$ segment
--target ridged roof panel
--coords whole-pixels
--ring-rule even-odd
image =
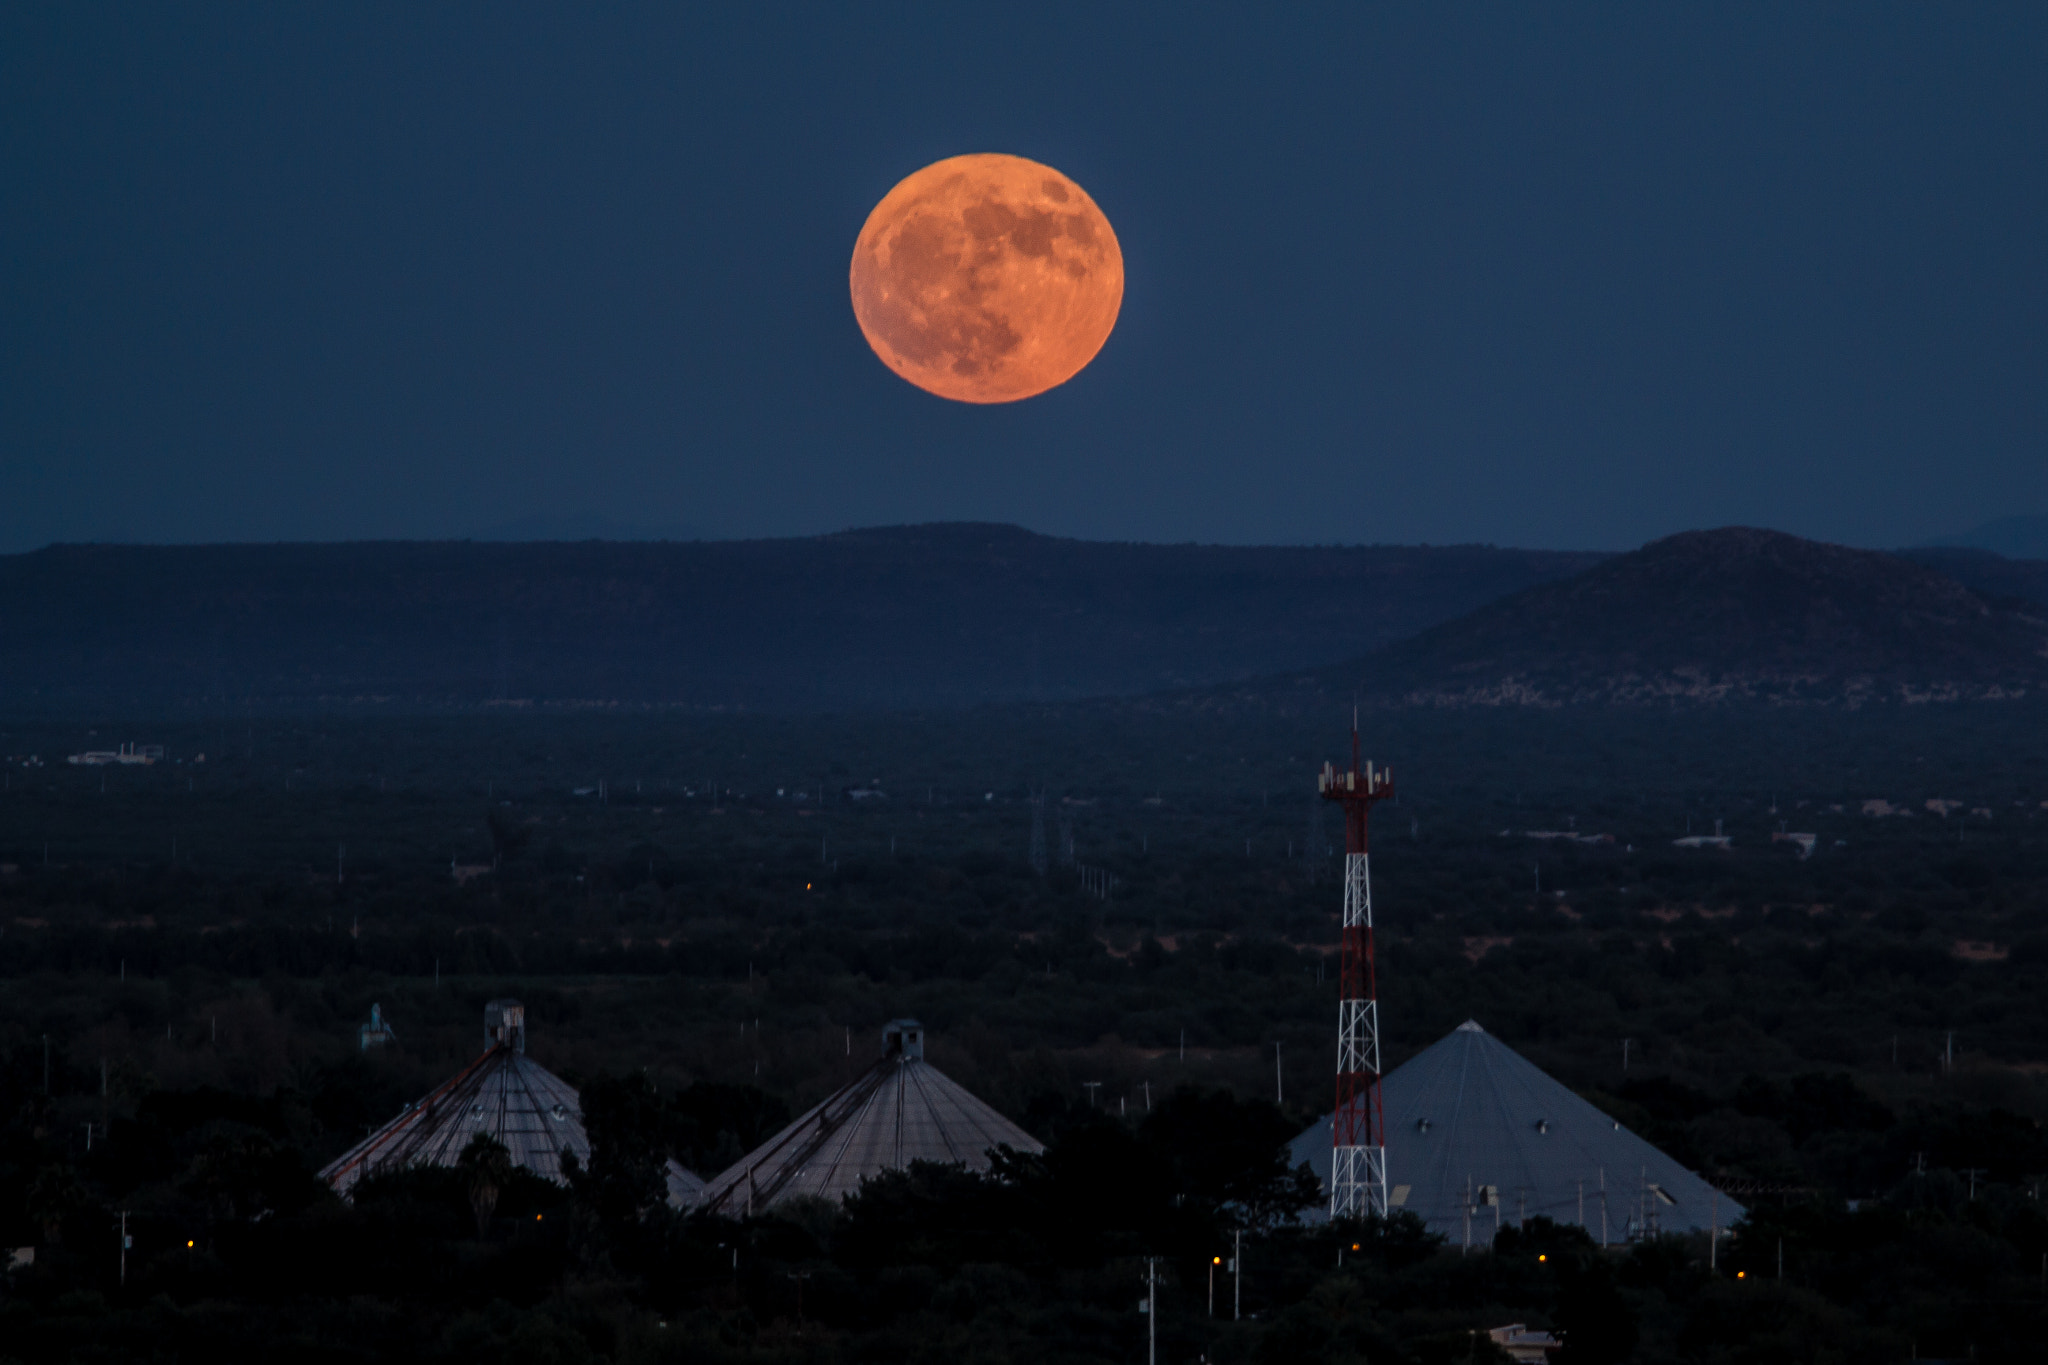
[[[864,1178],[919,1161],[958,1164],[977,1171],[989,1169],[991,1148],[1006,1145],[1022,1152],[1039,1152],[1043,1147],[1027,1133],[919,1057],[889,1055],[709,1183],[703,1206],[730,1216],[742,1216],[799,1194],[838,1200],[855,1192]]]
[[[512,1047],[496,1046],[441,1086],[365,1138],[319,1173],[344,1198],[366,1174],[391,1172],[415,1165],[453,1166],[477,1132],[487,1132],[507,1147],[514,1163],[546,1179],[563,1183],[560,1154],[565,1148],[587,1165],[591,1151],[575,1089]]]
[[[1489,1242],[1496,1228],[1541,1215],[1561,1223],[1583,1223],[1598,1241],[1604,1206],[1608,1241],[1621,1241],[1643,1229],[1674,1231],[1727,1227],[1744,1214],[1741,1206],[1573,1092],[1470,1021],[1383,1078],[1390,1206],[1417,1214],[1434,1230],[1461,1244],[1469,1233],[1474,1244]],[[1327,1116],[1290,1143],[1290,1162],[1309,1164],[1328,1187],[1333,1126]]]

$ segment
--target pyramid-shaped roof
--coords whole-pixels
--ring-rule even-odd
[[[706,1185],[703,1179],[674,1160],[670,1159],[665,1163],[664,1174],[667,1202],[673,1207],[685,1210],[695,1208],[704,1200]]]
[[[1596,1241],[1618,1242],[1646,1234],[1729,1226],[1743,1215],[1742,1207],[1577,1095],[1470,1020],[1386,1076],[1382,1081],[1389,1205],[1413,1213],[1454,1244],[1489,1242],[1498,1228],[1538,1216],[1585,1227]],[[1333,1124],[1328,1115],[1290,1143],[1290,1163],[1308,1163],[1328,1188]]]
[[[921,1161],[959,1164],[976,1171],[989,1169],[991,1149],[1004,1145],[1029,1154],[1043,1150],[1039,1142],[923,1060],[924,1031],[915,1020],[897,1020],[885,1029],[885,1052],[876,1064],[710,1182],[701,1207],[732,1217],[745,1216],[800,1194],[839,1200],[855,1192],[864,1178]]]
[[[362,1177],[418,1166],[453,1166],[476,1133],[487,1133],[505,1145],[514,1164],[555,1183],[564,1183],[561,1156],[565,1150],[587,1167],[591,1154],[577,1090],[526,1056],[524,1010],[517,1000],[493,1000],[486,1008],[485,1050],[475,1061],[343,1154],[320,1172],[320,1178],[345,1199]],[[686,1208],[702,1195],[702,1180],[672,1161],[665,1172],[669,1202]]]
[[[517,1001],[497,1000],[486,1006],[485,1051],[468,1066],[365,1138],[320,1172],[320,1178],[345,1198],[361,1178],[421,1165],[453,1166],[476,1133],[486,1132],[506,1146],[514,1163],[552,1181],[562,1183],[560,1152],[567,1149],[586,1165],[591,1154],[576,1090],[525,1055],[524,1009]]]

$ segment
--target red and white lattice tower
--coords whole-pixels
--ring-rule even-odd
[[[1388,1213],[1372,907],[1367,854],[1368,813],[1371,805],[1394,794],[1390,773],[1360,764],[1357,728],[1354,719],[1351,769],[1340,772],[1327,762],[1319,776],[1319,795],[1343,807],[1346,844],[1331,1188],[1331,1218],[1383,1217]]]

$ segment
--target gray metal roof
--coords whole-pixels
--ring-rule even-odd
[[[587,1165],[591,1148],[582,1122],[577,1091],[510,1046],[496,1045],[443,1085],[407,1108],[319,1173],[344,1198],[362,1176],[420,1165],[453,1166],[475,1133],[487,1132],[507,1147],[514,1163],[558,1184],[562,1182],[560,1152],[566,1148]]]
[[[1561,1223],[1582,1224],[1597,1241],[1613,1243],[1641,1234],[1726,1227],[1744,1215],[1742,1207],[1552,1078],[1470,1020],[1383,1078],[1390,1207],[1415,1213],[1454,1244],[1487,1244],[1498,1228],[1541,1215]],[[1307,1163],[1328,1184],[1333,1123],[1328,1115],[1290,1143],[1290,1163]]]
[[[1003,1144],[1022,1152],[1039,1153],[1042,1144],[923,1060],[923,1030],[912,1020],[898,1020],[885,1031],[886,1051],[875,1065],[710,1182],[701,1207],[730,1216],[745,1216],[797,1195],[814,1195],[837,1200],[855,1192],[864,1178],[920,1160],[962,1165],[973,1171],[987,1170],[990,1150]]]
[[[685,1210],[694,1208],[702,1202],[707,1187],[703,1179],[671,1158],[665,1164],[664,1173],[667,1202],[673,1207]]]
[[[587,1167],[592,1153],[576,1090],[526,1056],[524,1011],[517,1001],[497,1000],[486,1006],[485,1051],[467,1067],[348,1150],[318,1174],[345,1199],[362,1177],[418,1166],[453,1166],[476,1133],[486,1132],[506,1146],[513,1163],[557,1184],[565,1183],[560,1155],[567,1150]],[[671,1160],[665,1175],[670,1203],[686,1208],[701,1195],[703,1181]]]

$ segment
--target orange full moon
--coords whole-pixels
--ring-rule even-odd
[[[1095,357],[1116,323],[1123,292],[1123,264],[1118,242],[1103,212],[1076,183],[1050,167],[1012,155],[978,154],[949,158],[921,169],[898,183],[871,212],[857,239],[850,269],[851,299],[860,327],[877,356],[903,379],[940,397],[981,404],[1011,402],[1041,393],[1069,380]]]

